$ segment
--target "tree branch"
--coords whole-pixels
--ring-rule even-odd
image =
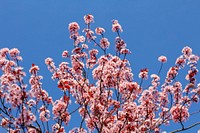
[[[176,130],[175,130],[169,133],[174,133],[184,131],[194,127],[195,126],[199,125],[200,123],[200,122],[196,122],[198,123],[195,123],[192,125],[188,127]]]

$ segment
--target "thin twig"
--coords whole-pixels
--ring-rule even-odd
[[[175,130],[169,133],[174,133],[184,131],[194,127],[195,126],[199,125],[200,123],[200,122],[196,122],[198,123],[195,123],[192,125],[188,127],[181,129]]]

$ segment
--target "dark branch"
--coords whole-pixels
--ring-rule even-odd
[[[184,131],[194,127],[195,126],[199,125],[200,123],[200,122],[196,122],[198,123],[195,123],[192,125],[188,127],[181,129],[175,130],[169,133],[174,133]]]

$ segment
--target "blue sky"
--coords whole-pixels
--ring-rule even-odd
[[[19,48],[24,59],[22,63],[27,73],[32,63],[34,63],[40,66],[41,70],[40,74],[44,76],[43,84],[44,88],[48,90],[50,95],[59,95],[58,89],[56,87],[56,82],[54,82],[50,79],[50,75],[44,63],[44,59],[51,56],[57,64],[62,61],[61,54],[63,50],[72,50],[72,42],[69,38],[68,27],[69,22],[77,21],[83,29],[84,27],[83,16],[88,13],[93,14],[95,18],[95,23],[91,26],[94,28],[98,26],[103,27],[106,29],[105,35],[111,43],[110,51],[113,52],[115,35],[111,30],[111,21],[114,19],[118,19],[124,31],[121,36],[125,41],[133,54],[128,56],[132,66],[135,80],[139,81],[137,74],[141,68],[149,68],[151,73],[157,73],[160,64],[157,60],[158,56],[165,55],[168,57],[168,62],[164,67],[162,75],[164,78],[169,67],[174,64],[175,60],[181,53],[182,48],[187,45],[191,47],[195,53],[200,55],[200,7],[200,0],[117,0],[57,0],[0,0],[0,48],[6,47],[11,48]],[[166,127],[165,130],[170,131],[179,127],[180,129],[180,125]],[[184,132],[195,132],[199,127],[192,130]],[[69,127],[73,127],[75,123],[71,123]],[[181,82],[186,82],[183,76]],[[190,118],[195,121],[195,117]],[[200,118],[198,114],[197,117]]]

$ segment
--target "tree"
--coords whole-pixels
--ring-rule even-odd
[[[17,48],[10,49],[6,48],[0,49],[0,67],[1,71],[0,84],[0,102],[1,126],[6,129],[9,133],[27,132],[32,133],[40,133],[47,132],[64,133],[67,126],[74,112],[78,111],[82,119],[78,127],[71,130],[70,133],[84,133],[88,132],[111,133],[127,133],[131,132],[140,133],[153,132],[157,133],[161,132],[160,125],[168,125],[172,121],[180,124],[182,128],[172,132],[177,132],[190,129],[200,123],[195,123],[189,127],[185,127],[183,122],[187,121],[191,114],[190,110],[191,104],[199,102],[200,90],[200,84],[197,84],[195,76],[198,74],[197,63],[200,57],[192,53],[192,49],[187,46],[183,48],[181,56],[177,58],[175,65],[170,68],[166,75],[164,83],[160,84],[160,75],[163,66],[167,59],[165,56],[161,56],[157,59],[162,63],[158,73],[150,75],[151,83],[147,86],[143,86],[143,82],[149,78],[147,67],[140,70],[139,76],[142,80],[139,82],[134,81],[129,61],[125,57],[132,52],[127,47],[125,42],[119,34],[123,31],[121,26],[117,20],[112,20],[112,31],[118,34],[115,40],[115,56],[107,52],[110,43],[104,35],[105,29],[98,27],[95,29],[95,33],[91,30],[91,25],[94,21],[94,17],[89,14],[84,17],[86,28],[82,31],[86,34],[83,36],[79,34],[80,26],[75,22],[70,23],[68,28],[70,33],[70,37],[73,41],[74,48],[70,54],[66,49],[61,55],[69,62],[61,62],[57,68],[51,58],[47,58],[45,62],[49,70],[52,74],[52,79],[57,82],[58,88],[63,94],[60,99],[54,100],[42,87],[41,81],[42,77],[39,73],[40,67],[33,63],[29,71],[31,75],[29,81],[31,88],[29,89],[24,81],[25,73],[20,64],[21,59],[20,52]],[[186,64],[190,67],[185,78],[189,81],[185,87],[176,78],[180,69],[184,69]],[[79,107],[73,111],[69,113],[70,104],[79,104]],[[96,49],[87,45],[88,42],[95,44]],[[100,36],[98,42],[95,34]],[[88,129],[84,129],[84,122],[87,128]],[[99,57],[98,53],[103,53]],[[76,100],[72,101],[72,96]],[[53,123],[52,127],[49,123]]]

